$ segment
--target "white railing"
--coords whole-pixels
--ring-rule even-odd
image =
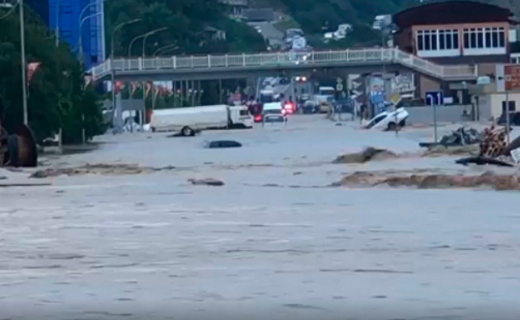
[[[92,69],[94,79],[102,78],[113,71],[118,72],[134,72],[159,70],[166,71],[170,70],[188,72],[203,69],[219,72],[223,69],[255,69],[260,68],[267,69],[298,65],[313,66],[340,66],[389,63],[397,63],[444,80],[473,78],[477,76],[477,68],[473,66],[441,66],[402,51],[396,48],[370,48],[368,49],[353,49],[333,51],[317,51],[302,53],[287,52],[231,55],[213,55],[203,56],[140,58],[117,59],[113,61],[109,60],[102,64]]]

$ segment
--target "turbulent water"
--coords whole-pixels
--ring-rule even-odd
[[[517,257],[520,238],[520,199],[517,192],[454,190],[421,190],[378,188],[353,189],[325,187],[353,170],[435,168],[446,172],[461,171],[449,157],[409,158],[355,165],[330,164],[337,155],[370,145],[389,149],[397,153],[415,153],[420,132],[385,133],[362,131],[312,117],[294,117],[286,128],[275,126],[244,131],[207,133],[192,139],[172,139],[150,134],[118,136],[97,152],[60,158],[61,166],[85,163],[136,163],[149,167],[176,166],[167,171],[121,176],[89,175],[57,178],[51,187],[15,188],[1,189],[0,223],[2,227],[0,265],[0,310],[3,318],[76,319],[156,318],[165,319],[255,317],[259,319],[295,317],[353,319],[361,318],[388,319],[474,319],[499,312],[513,320],[520,291],[520,261]],[[202,149],[203,142],[217,137],[234,138],[243,143],[245,148],[230,150]],[[223,187],[193,186],[186,181],[191,178],[214,178],[225,182]]]

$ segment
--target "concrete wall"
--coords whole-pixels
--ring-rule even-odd
[[[510,102],[514,102],[515,112],[520,111],[520,93],[510,93],[506,99],[506,93],[498,93],[495,92],[491,93],[487,93],[475,94],[474,97],[478,97],[479,106],[481,110],[489,110],[489,118],[499,118],[503,112],[502,103],[509,99]]]
[[[437,107],[437,122],[458,122],[463,120],[462,115],[465,109],[471,117],[472,112],[477,113],[476,107],[469,105],[452,105],[450,106],[445,106]],[[423,106],[418,106],[416,107],[406,107],[406,109],[409,113],[408,124],[426,124],[428,125],[433,123],[433,107]],[[491,112],[490,108],[484,106],[480,106],[480,120],[487,120],[491,116]]]

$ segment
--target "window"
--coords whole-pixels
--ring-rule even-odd
[[[418,49],[420,51],[426,51],[437,50],[437,42],[438,38],[437,35],[437,31],[422,30],[417,32],[418,37],[417,35]]]
[[[484,38],[485,43],[491,45],[492,43],[492,33],[491,28],[485,28],[484,33],[485,37]]]
[[[421,30],[417,31],[417,36],[416,41],[417,49],[420,53],[419,56],[430,57],[439,57],[447,55],[458,55],[459,43],[458,39],[459,33],[457,29],[444,29],[440,30]],[[457,51],[454,54],[453,51]]]
[[[432,50],[431,45],[432,38],[430,34],[430,32],[425,32],[424,35],[424,50],[428,50],[426,51]]]
[[[473,31],[471,32],[470,33],[470,44],[469,48],[475,49],[479,48],[477,46],[477,33]]]
[[[505,48],[505,28],[501,27],[487,27],[485,28],[471,28],[463,30],[464,36],[463,35],[464,45],[464,49],[482,49]]]
[[[453,50],[458,49],[458,30],[454,29],[449,29],[447,30],[439,30],[438,32],[439,44],[439,50]]]
[[[447,35],[445,30],[440,30],[439,33],[439,48],[440,50],[444,50],[447,49]]]
[[[432,31],[430,34],[431,38],[431,50],[436,50],[438,49],[437,44],[438,46],[438,33],[436,31]]]
[[[516,112],[516,101],[508,101],[508,106],[509,112]],[[505,112],[506,110],[506,101],[502,101],[502,112]]]

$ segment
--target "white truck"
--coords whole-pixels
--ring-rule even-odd
[[[271,88],[267,89],[260,90],[258,100],[262,103],[270,103],[274,101],[275,101],[275,93],[273,89]]]
[[[253,119],[249,112],[247,107],[241,106],[213,105],[215,106],[204,106],[180,108],[154,110],[151,117],[150,126],[153,132],[162,132],[169,131],[178,132],[183,136],[192,136],[203,130],[218,129],[252,128],[253,124]]]

